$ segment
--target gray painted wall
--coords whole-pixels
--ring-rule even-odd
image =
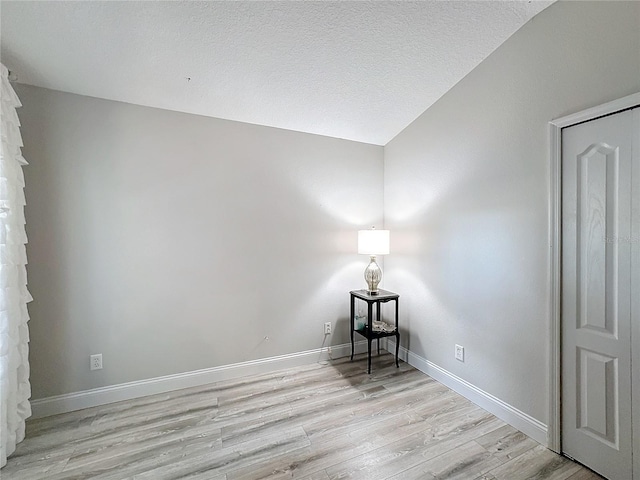
[[[547,422],[548,392],[548,349],[550,318],[549,201],[550,181],[548,127],[549,120],[640,91],[640,2],[559,2],[542,11],[385,147],[385,226],[393,232],[393,248],[385,263],[386,286],[403,294],[403,317],[408,329],[404,346],[539,420]],[[454,360],[455,343],[465,346],[465,364]]]
[[[31,372],[33,399],[108,385],[319,348],[323,340],[323,322],[334,321],[333,345],[348,342],[348,290],[363,286],[362,274],[368,258],[356,254],[358,228],[382,223],[383,147],[90,98],[22,85],[15,86],[24,106],[19,110],[27,160],[26,177],[29,288],[35,300],[30,304]],[[104,370],[89,371],[89,354],[103,353]]]

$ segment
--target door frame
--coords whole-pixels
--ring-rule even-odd
[[[550,294],[549,392],[549,403],[547,433],[547,447],[557,453],[561,453],[561,326],[561,216],[562,182],[561,171],[562,149],[562,129],[571,126],[640,106],[640,92],[622,98],[553,120],[549,122],[550,166],[550,180],[549,215],[550,226],[549,230]]]

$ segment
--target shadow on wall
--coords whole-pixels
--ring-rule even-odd
[[[420,274],[412,271],[415,267],[415,257],[399,254],[394,257],[394,267],[389,270],[389,276],[394,278],[394,282],[404,286],[400,297],[399,316],[401,339],[401,346],[428,358],[428,353],[425,347],[427,343],[422,337],[429,334],[429,330],[435,329],[439,330],[447,328],[447,323],[454,314],[439,299],[430,287],[421,278]]]
[[[303,300],[293,313],[294,323],[291,327],[296,331],[296,335],[301,335],[311,329],[315,329],[313,337],[318,339],[316,348],[340,345],[350,342],[349,321],[349,289],[344,287],[361,277],[366,265],[365,261],[353,261],[353,255],[343,254],[331,263],[335,268],[333,274],[325,281],[300,295]],[[332,321],[332,335],[326,339],[322,329],[324,322]],[[360,288],[358,283],[351,289]],[[333,299],[329,303],[328,299]]]
[[[429,347],[439,349],[435,363],[450,362],[448,342],[453,345],[455,339],[472,337],[476,346],[491,345],[497,331],[517,339],[518,324],[532,321],[528,317],[541,308],[533,303],[545,293],[532,295],[530,285],[545,285],[540,279],[531,280],[529,272],[540,272],[539,259],[546,251],[534,249],[545,245],[546,231],[535,232],[534,227],[539,219],[522,214],[530,207],[531,199],[522,199],[521,191],[531,191],[530,180],[526,175],[516,175],[509,179],[504,171],[499,168],[466,174],[467,182],[449,182],[446,190],[440,188],[440,197],[435,199],[433,194],[415,195],[412,211],[416,217],[406,217],[404,213],[387,212],[387,218],[392,217],[388,225],[394,232],[394,250],[387,273],[394,283],[402,286],[405,301],[406,323],[411,333],[411,350],[418,354],[427,356]],[[476,354],[483,357],[482,365],[508,363],[508,355],[515,355],[531,348],[524,337],[497,351],[476,350]],[[435,339],[448,344],[443,346],[434,344]],[[500,185],[493,189],[487,185]]]

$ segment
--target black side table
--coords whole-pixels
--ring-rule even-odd
[[[355,347],[354,338],[354,332],[358,333],[366,338],[368,343],[368,373],[371,374],[371,348],[373,339],[377,339],[378,343],[378,354],[379,352],[379,339],[385,337],[396,336],[396,366],[399,367],[398,355],[399,353],[400,337],[398,325],[398,294],[380,289],[378,294],[372,295],[366,290],[355,290],[350,292],[350,308],[351,356],[351,362],[353,359]],[[376,304],[376,319],[381,322],[380,307],[380,303],[385,303],[390,301],[395,301],[395,331],[389,332],[373,331],[373,305]],[[355,304],[356,298],[365,301],[368,307],[367,325],[360,329],[356,329],[354,324],[355,316]]]

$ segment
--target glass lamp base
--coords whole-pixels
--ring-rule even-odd
[[[382,278],[382,272],[376,261],[376,257],[371,255],[369,264],[364,272],[364,277],[367,284],[369,294],[374,295],[379,294],[378,286]]]

